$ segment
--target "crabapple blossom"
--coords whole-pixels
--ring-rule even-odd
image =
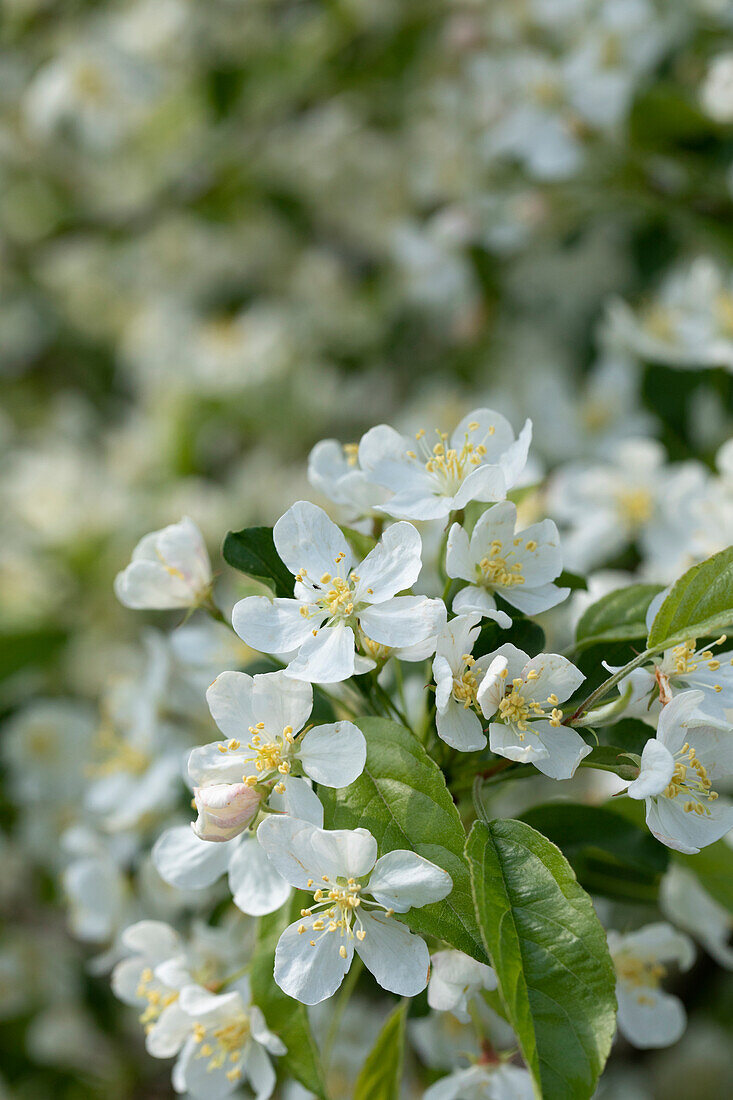
[[[342,444],[332,439],[323,439],[313,447],[308,458],[308,478],[312,486],[337,506],[345,521],[361,527],[365,519],[382,518],[376,509],[389,495],[388,491],[369,480],[366,473],[360,466],[358,456],[358,444]]]
[[[449,533],[446,556],[446,571],[449,577],[465,580],[469,583],[453,598],[453,610],[456,614],[477,613],[496,622],[506,629],[513,624],[510,616],[496,607],[495,595],[499,595],[508,603],[527,615],[535,615],[553,607],[568,596],[570,589],[557,587],[552,581],[562,572],[562,556],[556,524],[547,519],[515,534],[517,511],[513,503],[505,501],[488,508],[477,522],[470,537],[460,524],[454,524]]]
[[[442,950],[431,955],[431,970],[427,994],[429,1006],[434,1010],[451,1012],[458,1019],[463,1022],[469,1022],[468,1000],[476,993],[483,989],[492,990],[497,988],[497,976],[492,968],[456,950]]]
[[[190,753],[188,769],[199,817],[193,829],[204,840],[230,840],[250,825],[258,813],[261,801],[275,792],[297,800],[300,807],[317,799],[305,781],[292,775],[293,766],[300,769],[311,779],[326,786],[345,787],[361,775],[366,758],[366,745],[363,734],[352,722],[344,721],[312,727],[301,734],[314,703],[311,684],[290,679],[282,671],[251,676],[241,672],[223,672],[207,690],[207,701],[216,723],[229,740],[198,747]]]
[[[233,627],[244,641],[263,652],[294,653],[285,671],[290,678],[318,683],[335,683],[374,667],[372,659],[356,653],[356,647],[364,648],[362,640],[394,648],[413,645],[435,634],[442,613],[442,601],[421,596],[397,595],[415,583],[421,568],[421,538],[415,527],[405,522],[390,526],[367,557],[357,565],[345,536],[320,507],[300,500],[274,525],[273,536],[277,552],[296,579],[293,599],[250,596],[235,605],[232,616]]]
[[[567,779],[573,776],[581,760],[592,751],[576,731],[562,725],[563,713],[558,704],[571,697],[586,677],[567,659],[557,654],[540,654],[532,658],[509,642],[490,655],[492,663],[477,692],[477,701],[485,718],[492,719],[489,730],[489,741],[492,752],[512,760],[532,763],[542,773],[554,779]]]
[[[463,508],[471,501],[496,501],[504,499],[508,490],[516,483],[526,464],[531,436],[531,422],[527,421],[517,439],[507,419],[487,408],[479,408],[466,415],[451,434],[438,430],[433,444],[424,431],[418,432],[414,441],[386,425],[373,427],[361,440],[358,454],[359,462],[370,480],[392,491],[394,495],[376,509],[396,518],[419,520],[441,519]]]
[[[377,859],[377,842],[366,829],[327,831],[290,817],[269,817],[259,827],[258,840],[284,878],[297,888],[313,892],[313,903],[281,934],[275,954],[275,981],[289,995],[310,1005],[330,997],[339,987],[352,962],[355,949],[381,987],[404,996],[414,996],[427,986],[431,960],[425,942],[392,916],[442,900],[452,891],[452,879],[446,871],[410,850],[394,850]]]
[[[631,798],[645,801],[647,825],[655,837],[667,846],[685,853],[694,853],[724,836],[733,825],[733,804],[719,796],[713,785],[733,774],[733,742],[730,725],[702,712],[705,696],[702,691],[687,691],[680,693],[662,708],[655,738],[648,740],[641,755],[639,776],[628,786],[627,793]]]
[[[679,999],[659,988],[670,963],[676,963],[681,970],[687,970],[692,965],[695,955],[694,945],[688,936],[674,929],[670,924],[659,922],[624,935],[612,931],[608,932],[608,945],[617,975],[618,1029],[631,1044],[642,1049],[668,1046],[677,1041],[683,1033],[686,1023],[685,1011]]]
[[[191,519],[184,517],[181,521],[144,536],[133,550],[131,563],[115,578],[115,593],[122,604],[133,609],[169,609],[195,607],[208,597],[212,582],[212,573],[208,554],[200,531]]]
[[[719,123],[728,123],[733,122],[733,53],[727,52],[715,57],[710,64],[700,91],[700,100],[703,108],[709,116]]]
[[[423,1100],[534,1100],[535,1092],[530,1073],[525,1069],[510,1065],[496,1062],[479,1062],[467,1068],[458,1070],[432,1084],[423,1094]]]
[[[478,751],[486,745],[486,739],[476,710],[478,706],[477,691],[491,664],[491,658],[487,656],[474,659],[471,652],[480,631],[480,615],[460,615],[451,620],[438,638],[432,669],[436,687],[436,729],[440,738],[458,751]]]

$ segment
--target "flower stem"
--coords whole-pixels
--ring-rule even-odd
[[[598,687],[576,710],[563,724],[568,725],[583,724],[577,721],[597,702],[601,699],[631,672],[642,665],[654,654],[655,650],[645,650],[611,676]]]

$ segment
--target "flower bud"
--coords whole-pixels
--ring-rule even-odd
[[[228,841],[244,831],[254,819],[259,809],[262,794],[253,787],[243,783],[223,783],[194,788],[194,796],[198,817],[192,828],[200,839],[208,841]]]

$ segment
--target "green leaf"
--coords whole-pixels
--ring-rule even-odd
[[[692,638],[702,637],[717,633],[733,624],[733,546],[692,567],[676,582],[659,609],[649,633],[647,645],[649,649],[660,650]]]
[[[733,914],[733,850],[723,838],[703,849],[696,855],[687,855],[676,852],[672,852],[673,859],[688,870],[694,873],[705,890],[730,913]]]
[[[546,1100],[589,1100],[608,1056],[615,1029],[615,974],[603,930],[587,894],[581,889],[569,864],[557,847],[527,824],[512,820],[475,822],[467,843],[476,910],[484,942],[495,968],[510,1021],[518,1038],[525,1062],[533,1076],[537,1095]]]
[[[587,590],[587,580],[583,576],[567,570],[563,570],[559,576],[555,579],[554,583],[559,587],[569,587],[572,591],[583,590]]]
[[[650,602],[664,586],[651,584],[636,584],[611,592],[587,608],[578,623],[576,631],[576,649],[584,649],[597,643],[616,642],[646,637],[647,631],[645,618]]]
[[[288,1051],[278,1059],[278,1065],[323,1100],[328,1100],[318,1048],[313,1038],[305,1006],[285,994],[276,984],[273,977],[275,948],[281,932],[296,918],[305,902],[297,891],[291,900],[276,912],[260,919],[256,949],[253,957],[250,974],[253,1001],[263,1011],[268,1027],[280,1037]]]
[[[324,805],[326,828],[366,828],[375,836],[380,855],[396,849],[412,850],[448,871],[453,881],[453,890],[444,901],[410,910],[404,919],[414,931],[436,937],[483,962],[487,960],[474,914],[469,871],[464,854],[465,832],[441,770],[411,733],[401,726],[386,719],[370,717],[356,720],[367,741],[367,758],[364,772],[352,785],[341,789],[319,787],[318,793]]]
[[[604,808],[563,802],[553,802],[535,807],[521,816],[522,820],[558,846],[570,863],[580,883],[587,891],[617,900],[655,902],[658,896],[659,882],[669,863],[669,851],[652,837],[648,830]]]
[[[276,597],[293,597],[294,579],[278,555],[274,545],[272,527],[250,527],[237,532],[228,532],[224,540],[222,551],[225,561],[234,568],[254,578],[264,581],[273,591]]]
[[[354,1091],[354,1100],[399,1100],[402,1070],[406,1017],[409,1001],[403,1000],[390,1015],[383,1027],[359,1074]]]

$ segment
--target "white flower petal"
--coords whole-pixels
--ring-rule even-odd
[[[411,907],[419,907],[439,901],[451,893],[453,886],[451,876],[441,868],[416,853],[406,850],[393,850],[377,860],[369,880],[368,891],[380,904],[401,913],[407,912]]]
[[[254,1092],[255,1100],[268,1100],[274,1090],[276,1083],[276,1074],[266,1050],[256,1041],[247,1047],[242,1064],[242,1068],[246,1077],[251,1085]],[[285,1048],[275,1053],[285,1053]]]
[[[434,635],[441,614],[439,605],[436,600],[423,596],[398,596],[380,604],[369,607],[359,613],[360,624],[369,638],[378,643],[393,648],[412,645]]]
[[[562,780],[572,778],[581,760],[590,754],[592,749],[576,731],[562,725],[553,728],[549,721],[540,720],[531,723],[531,727],[538,735],[541,742],[547,750],[547,756],[539,756],[531,761],[542,773],[553,779]]]
[[[469,585],[457,593],[453,600],[453,610],[455,614],[476,614],[494,621],[503,629],[508,629],[512,624],[512,620],[508,614],[496,608],[496,602],[492,594],[488,592],[485,588]]]
[[[165,831],[157,840],[152,851],[153,864],[163,880],[169,884],[183,890],[202,889],[213,884],[227,869],[232,851],[239,842],[238,840],[215,844],[200,840],[189,826],[177,826]]]
[[[288,995],[306,1004],[316,1004],[332,996],[339,987],[352,962],[354,941],[331,932],[313,932],[310,927],[311,920],[307,920],[307,930],[301,934],[298,930],[305,922],[301,919],[290,925],[282,934],[278,942],[275,954],[274,978],[279,987]],[[342,958],[339,952],[341,945],[346,948],[346,957]]]
[[[338,527],[321,508],[307,501],[298,501],[278,520],[273,529],[273,537],[276,549],[283,562],[294,575],[305,569],[310,582],[317,582],[324,573],[334,574],[336,567],[336,559],[340,558],[342,575],[347,574],[352,564],[353,556],[346,538]]]
[[[501,500],[506,496],[507,486],[503,470],[498,466],[483,464],[473,469],[465,479],[451,501],[451,511],[463,508],[472,501],[492,502]]]
[[[422,542],[417,530],[411,523],[399,522],[387,528],[378,543],[358,566],[359,580],[355,589],[355,602],[380,603],[411,587],[420,573]]]
[[[206,692],[207,703],[212,716],[218,727],[225,737],[232,739],[243,739],[251,726],[255,725],[256,720],[252,702],[254,683],[253,678],[244,672],[224,671],[216,678]]]
[[[241,911],[251,916],[261,916],[275,911],[281,907],[290,895],[290,886],[278,872],[264,851],[253,837],[247,836],[231,857],[229,865],[228,880],[234,903]]]
[[[711,813],[699,815],[693,812],[687,814],[684,810],[685,797],[684,793],[673,799],[662,797],[648,799],[646,803],[646,823],[653,835],[669,847],[687,854],[696,854],[699,850],[724,836],[733,826],[733,805],[722,798],[707,806]]]
[[[150,920],[142,920],[126,928],[121,937],[122,945],[129,951],[138,953],[151,960],[161,960],[171,957],[180,953],[182,949],[182,941],[177,932],[169,925],[162,921]]]
[[[650,739],[646,743],[642,752],[640,773],[637,779],[630,783],[627,789],[627,794],[633,799],[644,799],[649,796],[661,794],[668,786],[674,772],[675,764],[674,758],[667,748],[658,739]]]
[[[182,1011],[177,1001],[164,1007],[160,1015],[146,1035],[145,1045],[148,1052],[152,1057],[163,1059],[173,1057],[180,1051],[191,1031],[191,1018]]]
[[[250,596],[236,603],[232,612],[232,624],[235,631],[244,642],[261,652],[270,653],[282,653],[295,650],[307,640],[318,621],[301,616],[302,603],[294,599],[279,598],[272,600],[265,596]]]
[[[295,680],[287,676],[283,670],[270,673],[255,675],[253,684],[252,705],[256,721],[264,723],[265,731],[272,736],[280,736],[285,728],[290,726],[295,734],[306,724],[312,708],[313,692],[309,683]]]
[[[570,593],[570,588],[560,588],[551,582],[534,588],[521,586],[508,588],[501,591],[506,601],[526,615],[532,616],[540,614],[564,601]]]
[[[410,932],[404,924],[379,912],[360,911],[359,920],[366,934],[363,940],[356,939],[355,948],[367,968],[383,988],[402,996],[415,996],[427,986],[430,963],[430,956],[425,942],[418,936]]]
[[[679,999],[660,990],[651,988],[625,989],[620,982],[617,988],[618,1010],[617,1020],[619,1029],[631,1044],[642,1049],[663,1047],[671,1045],[679,1039],[683,1033],[686,1025],[686,1015],[682,1004]]]
[[[314,636],[312,632],[302,645],[298,654],[290,663],[285,671],[288,677],[320,684],[341,682],[353,675],[355,651],[354,633],[351,627],[338,623],[334,626],[321,628]]]
[[[297,742],[297,754],[307,775],[316,782],[330,787],[339,788],[350,785],[362,774],[366,760],[366,741],[360,729],[350,721],[341,721],[334,723],[313,727]]]
[[[549,752],[538,736],[529,731],[519,731],[512,725],[501,723],[491,722],[489,729],[489,745],[492,752],[508,759],[519,762],[536,764],[539,759],[547,759]],[[524,734],[520,741],[520,732]]]
[[[486,737],[482,729],[481,721],[473,710],[456,701],[450,697],[445,709],[436,713],[436,726],[439,737],[453,748],[463,752],[478,751],[486,746]]]
[[[446,550],[446,572],[449,577],[463,579],[470,582],[476,579],[475,561],[471,552],[468,533],[457,523],[453,523],[449,533]]]
[[[249,1011],[251,1032],[252,1036],[258,1044],[265,1047],[271,1054],[280,1055],[287,1053],[287,1048],[280,1038],[267,1028],[263,1013],[256,1005],[252,1005]]]
[[[323,807],[317,795],[306,780],[290,775],[282,777],[281,783],[284,789],[280,791],[274,790],[269,797],[269,804],[270,808],[301,820],[306,821],[320,828],[323,826]]]

